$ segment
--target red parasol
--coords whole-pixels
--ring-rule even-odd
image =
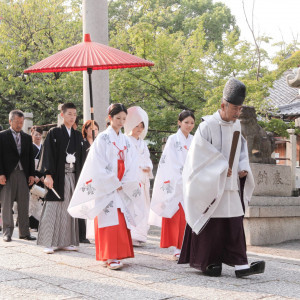
[[[91,111],[91,118],[94,122],[92,87],[91,75],[93,70],[101,70],[125,68],[132,68],[150,66],[155,65],[153,63],[117,49],[98,43],[91,41],[90,34],[85,34],[84,38],[84,42],[68,48],[57,53],[39,62],[25,70],[24,73],[33,73],[56,72],[83,71],[87,71],[89,76],[90,99]],[[94,137],[94,130],[93,135]]]

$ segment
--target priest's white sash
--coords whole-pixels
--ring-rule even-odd
[[[207,141],[198,133],[197,133],[192,142],[186,161],[183,172],[183,182],[184,204],[186,220],[194,232],[199,233],[200,231],[207,222],[218,205],[223,193],[225,186],[228,166],[228,162],[223,155],[211,144]]]

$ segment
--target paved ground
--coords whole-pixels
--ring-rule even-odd
[[[58,251],[54,254],[48,256],[42,252],[42,248],[35,245],[35,243],[17,239],[17,229],[12,243],[4,243],[0,233],[0,299],[120,299],[243,299],[300,299],[300,240],[270,247],[248,247],[249,261],[265,259],[266,263],[266,274],[254,276],[244,279],[236,279],[232,268],[223,265],[223,276],[218,278],[209,278],[186,265],[178,265],[171,258],[171,249],[159,249],[159,230],[153,227],[149,235],[149,241],[145,247],[135,248],[135,259],[124,260],[125,266],[122,271],[114,271],[104,268],[95,260],[93,244],[80,246],[79,252]]]

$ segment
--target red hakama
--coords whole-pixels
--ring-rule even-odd
[[[109,259],[122,259],[127,258],[134,257],[132,242],[130,231],[127,227],[125,219],[123,213],[118,208],[118,213],[119,223],[118,225],[101,228],[98,228],[98,218],[95,218],[95,238],[96,256],[96,260],[105,261]]]
[[[179,205],[179,209],[172,218],[162,218],[161,240],[160,245],[161,248],[167,248],[173,246],[181,250],[185,229],[186,225],[185,214],[183,209],[181,203]]]
[[[118,207],[118,214],[119,224],[114,226],[110,226],[102,228],[98,228],[98,218],[96,217],[94,221],[95,231],[95,240],[96,256],[96,260],[105,261],[109,259],[121,259],[134,257],[133,247],[132,242],[130,231],[127,227],[124,215]],[[123,151],[126,149],[126,146],[124,150],[119,150],[119,154],[120,158],[118,161],[118,177],[120,181],[123,176],[125,171],[124,160],[124,155]]]

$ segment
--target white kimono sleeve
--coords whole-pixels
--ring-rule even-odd
[[[122,185],[112,169],[111,162],[106,157],[106,151],[109,146],[101,134],[100,134],[91,147],[74,192],[68,208],[68,211],[72,217],[88,219],[93,219],[111,202],[112,194],[115,191]]]
[[[124,204],[124,212],[126,220],[128,220],[131,225],[136,226],[140,223],[144,216],[143,205],[142,207],[141,188],[138,179],[138,160],[136,159],[138,154],[133,145],[129,143],[130,146],[127,153],[125,163],[125,172],[123,177],[121,181],[122,185],[122,190],[119,192],[121,196],[122,200]]]
[[[155,178],[154,177],[152,172],[153,168],[153,164],[150,157],[150,153],[147,145],[145,141],[144,142],[144,167],[146,168],[150,168],[150,170],[148,174],[149,175],[149,179]]]

